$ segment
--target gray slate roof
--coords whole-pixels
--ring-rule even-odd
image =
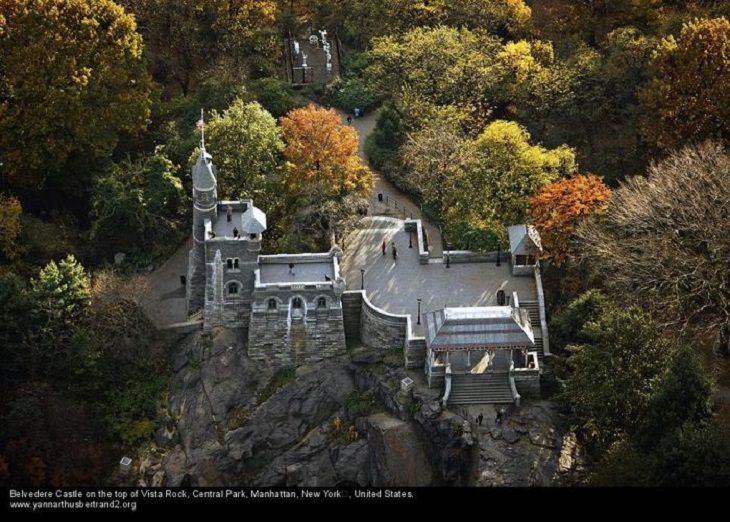
[[[242,231],[247,234],[256,234],[264,232],[267,228],[267,221],[265,213],[256,207],[252,205],[242,214]]]
[[[508,232],[510,244],[510,251],[512,255],[527,255],[536,254],[542,252],[542,248],[540,236],[538,232],[533,225],[518,224],[520,225],[513,225],[508,227]]]
[[[193,182],[195,188],[199,190],[209,190],[214,188],[216,184],[215,168],[212,162],[212,156],[203,150],[200,155],[192,170]]]
[[[440,351],[493,348],[534,347],[534,335],[527,310],[505,306],[491,306],[489,307],[467,307],[445,308],[424,314],[426,329],[426,344],[433,351]]]

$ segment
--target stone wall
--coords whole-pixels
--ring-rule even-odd
[[[445,257],[447,253],[450,258],[450,263],[454,264],[463,263],[480,263],[491,262],[496,263],[497,257],[497,252],[479,252],[464,250],[452,250],[444,253]],[[508,263],[510,259],[509,253],[505,252],[500,252],[499,256],[501,262]]]
[[[426,345],[425,338],[421,337],[409,337],[406,344],[404,352],[405,352],[405,365],[406,369],[418,369],[424,367],[426,355]]]
[[[346,352],[345,331],[342,305],[340,299],[335,294],[331,284],[308,285],[295,291],[285,288],[279,288],[275,285],[257,288],[254,293],[249,325],[249,355],[252,359],[262,361],[275,367],[292,366],[317,362]],[[300,309],[291,308],[294,296],[300,298],[303,305]],[[326,298],[326,306],[318,307],[317,302],[320,297]],[[273,299],[278,303],[276,309],[270,309],[267,303]]]
[[[522,369],[511,372],[514,379],[516,388],[521,397],[539,399],[541,394],[540,387],[540,379],[539,370],[535,369]]]
[[[405,315],[390,314],[376,307],[368,300],[366,295],[363,294],[363,300],[361,316],[361,339],[363,344],[373,348],[390,350],[395,349],[402,350],[405,346],[408,328],[409,316]]]
[[[341,300],[343,311],[343,317],[346,339],[361,340],[361,327],[360,329],[362,311],[363,295],[363,291],[347,291],[342,294]]]

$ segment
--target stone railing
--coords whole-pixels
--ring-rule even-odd
[[[466,250],[450,250],[444,252],[444,256],[448,255],[452,264],[496,262],[499,253],[500,262],[508,263],[510,259],[509,252],[499,252],[495,251],[489,252],[478,252]]]
[[[522,396],[536,398],[540,398],[540,368],[538,356],[536,351],[527,352],[527,357],[528,367],[516,368],[513,360],[510,365],[510,384],[513,389],[513,398],[516,393],[518,399]],[[534,362],[534,366],[530,369],[529,364],[530,360]]]
[[[417,244],[419,255],[419,264],[428,264],[429,254],[424,243],[422,221],[419,219],[406,219],[404,225],[405,230],[410,233],[415,233],[417,238]]]
[[[519,407],[521,402],[521,396],[518,392],[516,385],[514,376],[510,372],[509,380],[511,392],[515,406]]]
[[[549,344],[549,337],[546,316],[544,294],[539,264],[534,266],[534,274],[537,292],[537,297],[539,312],[541,331],[542,329],[543,348],[544,355],[551,355]]]
[[[451,365],[447,363],[445,370],[445,381],[444,394],[442,400],[442,404],[445,409],[450,395],[452,384],[452,374]]]

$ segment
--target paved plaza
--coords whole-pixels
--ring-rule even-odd
[[[347,282],[348,290],[361,289],[361,269],[365,269],[364,287],[371,302],[387,312],[399,314],[410,314],[415,335],[423,335],[423,324],[417,325],[417,299],[422,298],[421,313],[445,307],[497,305],[496,294],[501,288],[508,296],[515,290],[521,300],[536,300],[534,277],[512,277],[510,264],[503,261],[499,267],[493,262],[482,263],[452,264],[449,269],[440,259],[431,259],[431,263],[424,265],[419,264],[417,243],[414,233],[412,240],[413,247],[409,249],[409,233],[405,231],[402,220],[388,217],[369,217],[362,220],[362,228],[353,232],[346,240],[341,265],[341,271]],[[395,241],[397,252],[397,260],[393,260],[390,243]],[[387,244],[386,255],[382,255],[381,246],[383,239]]]

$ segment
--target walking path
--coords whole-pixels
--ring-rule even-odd
[[[370,196],[371,214],[404,218],[421,219],[428,236],[430,257],[441,258],[443,254],[441,235],[437,227],[424,218],[420,207],[414,203],[411,197],[396,187],[379,172],[371,168],[375,178],[375,185]],[[364,149],[365,138],[374,131],[377,120],[377,110],[359,118],[353,118],[352,125],[358,132],[359,144],[359,155],[364,163],[369,164]],[[348,115],[344,111],[338,110],[344,123]],[[382,194],[383,202],[379,201],[378,194]]]

